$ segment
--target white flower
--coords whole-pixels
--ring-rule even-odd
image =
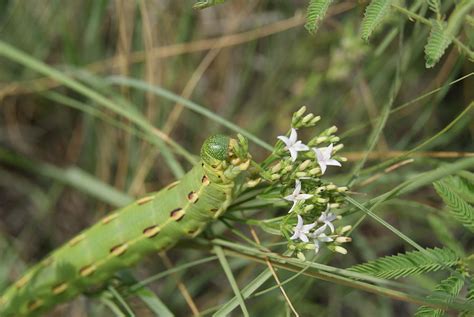
[[[297,156],[297,152],[302,151],[308,151],[309,147],[308,146],[304,144],[299,139],[297,142],[297,134],[296,129],[292,128],[291,131],[289,138],[285,136],[278,136],[277,138],[281,140],[286,146],[285,148],[290,152],[291,158],[293,162],[296,160]]]
[[[298,219],[297,225],[293,228],[294,232],[294,233],[290,238],[291,240],[298,239],[298,238],[304,242],[309,242],[307,235],[312,228],[317,224],[313,223],[308,225],[304,225],[302,217],[299,215],[297,215]]]
[[[317,229],[312,233],[311,232],[310,236],[313,240],[315,248],[315,253],[317,253],[319,252],[321,243],[323,242],[325,243],[334,241],[333,240],[333,239],[327,236],[324,232],[326,228],[326,224],[321,227]]]
[[[310,194],[300,194],[301,188],[301,182],[298,180],[296,180],[296,185],[294,190],[293,193],[283,198],[286,200],[291,201],[293,202],[293,206],[291,208],[288,213],[292,212],[298,201],[304,201],[314,196]]]
[[[331,155],[333,150],[333,145],[331,142],[330,146],[326,147],[318,148],[313,148],[311,149],[315,152],[316,158],[321,169],[321,173],[324,174],[327,168],[327,166],[341,166],[341,163],[334,159],[331,159]]]
[[[333,224],[331,223],[338,218],[337,217],[334,213],[329,212],[329,205],[326,210],[322,213],[318,219],[318,222],[320,222],[324,223],[325,226],[329,226],[331,230],[331,233],[333,233],[335,229]]]

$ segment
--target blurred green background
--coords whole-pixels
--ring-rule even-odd
[[[304,29],[306,1],[253,1],[233,0],[203,11],[193,10],[191,1],[109,0],[62,1],[56,0],[16,1],[2,0],[0,4],[0,39],[82,83],[132,114],[138,111],[155,129],[147,138],[164,137],[168,144],[174,142],[196,156],[205,137],[217,132],[234,133],[214,119],[192,111],[173,100],[125,85],[111,83],[111,76],[132,77],[182,96],[271,144],[288,129],[292,113],[302,105],[323,118],[317,129],[338,126],[349,162],[334,179],[341,185],[352,178],[351,170],[364,156],[371,131],[383,113],[392,110],[372,152],[352,190],[362,199],[382,193],[416,174],[472,154],[474,128],[472,111],[464,113],[452,128],[435,138],[411,161],[391,172],[378,165],[413,148],[442,130],[468,106],[474,97],[473,66],[452,45],[436,68],[425,69],[422,55],[429,29],[394,14],[367,44],[359,38],[359,27],[367,1],[339,1],[334,3],[318,33],[313,37]],[[191,167],[191,163],[171,146],[170,156],[164,156],[155,143],[148,141],[130,119],[103,108],[101,104],[28,67],[0,56],[0,290],[4,288],[26,268],[123,201],[163,187]],[[403,316],[414,310],[416,306],[302,276],[287,285],[286,289],[302,316],[360,316]],[[428,247],[448,245],[454,249],[461,249],[473,242],[473,238],[445,219],[439,211],[443,207],[430,185],[379,209],[387,220],[420,244]],[[177,316],[191,315],[189,308],[176,287],[177,279],[184,281],[199,309],[204,312],[232,296],[232,289],[219,281],[225,278],[218,264],[211,262],[186,270],[155,283],[152,288]],[[334,256],[331,265],[345,267],[380,256],[405,251],[402,241],[369,219],[359,226],[348,256]],[[55,310],[54,316],[107,316],[113,314],[99,303],[82,298]],[[272,316],[285,314],[285,304],[276,290],[249,301],[255,316]],[[158,256],[149,258],[132,271],[141,279],[166,268],[169,263]],[[234,259],[233,268],[242,284],[254,275],[257,263]],[[204,252],[184,249],[168,252],[172,263],[185,263],[208,255]],[[252,153],[257,160],[266,157],[266,150],[252,143]],[[140,316],[152,316],[147,307],[132,300]],[[431,288],[435,281],[425,277],[416,279],[418,284]],[[462,80],[448,86],[453,81],[464,76]]]

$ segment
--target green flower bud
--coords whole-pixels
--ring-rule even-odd
[[[306,259],[303,253],[301,252],[297,252],[297,258],[301,260],[301,261],[305,261]]]
[[[305,124],[307,123],[314,118],[314,114],[310,113],[311,114],[307,114],[304,118],[303,116],[302,123]]]
[[[282,166],[281,162],[279,162],[271,168],[272,173],[277,173],[281,170]]]
[[[347,249],[344,248],[340,246],[335,246],[334,249],[334,251],[344,255],[347,254]]]
[[[300,171],[304,171],[311,163],[311,160],[306,160],[299,165],[299,169]]]
[[[320,122],[321,117],[319,116],[314,117],[311,121],[310,124],[311,125],[315,125],[319,120]]]
[[[295,177],[300,178],[305,177],[308,175],[304,172],[298,172],[294,174],[297,176]]]
[[[307,109],[306,106],[302,106],[298,111],[294,113],[295,118],[296,117],[300,117],[305,113]]]
[[[293,167],[290,165],[286,166],[283,170],[282,173],[287,173],[291,171],[292,171]]]
[[[334,126],[330,127],[330,128],[326,130],[326,132],[328,135],[335,134],[333,133],[337,132],[338,128],[335,126]]]
[[[279,174],[272,174],[271,177],[272,180],[277,180],[281,178],[281,175]]]
[[[333,147],[333,153],[335,153],[343,148],[345,146],[342,144],[337,144],[337,145]]]
[[[352,241],[352,238],[344,236],[339,236],[341,237],[338,237],[334,240],[338,243],[347,243]]]
[[[352,228],[352,226],[351,225],[347,225],[341,228],[343,229],[340,230],[340,234],[343,234],[351,230]]]

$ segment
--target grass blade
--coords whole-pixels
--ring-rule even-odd
[[[249,316],[248,310],[247,309],[242,295],[235,279],[232,273],[232,271],[228,262],[221,247],[219,246],[215,246],[214,251],[218,257],[221,265],[233,290],[244,315],[245,316]],[[213,315],[217,317],[219,316],[223,316],[218,313],[217,313]]]
[[[48,177],[77,189],[89,195],[114,206],[120,207],[133,201],[134,199],[126,194],[119,191],[82,170],[77,167],[59,168],[53,165],[47,163],[31,160],[19,155],[0,148],[0,161],[40,175]]]
[[[109,83],[133,87],[139,89],[147,91],[175,102],[181,104],[185,107],[210,119],[232,130],[245,136],[256,144],[269,151],[273,150],[272,146],[256,136],[225,119],[202,106],[175,94],[163,88],[157,86],[153,86],[141,80],[118,76],[108,78]]]

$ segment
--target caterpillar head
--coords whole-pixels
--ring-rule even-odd
[[[229,153],[230,137],[223,135],[218,134],[210,137],[206,139],[201,149],[201,158],[203,162],[211,166],[215,166],[223,161],[227,161],[229,157]]]
[[[211,174],[221,174],[221,179],[232,179],[249,167],[250,161],[250,156],[248,153],[247,140],[243,137],[239,135],[237,140],[224,135],[217,134],[206,139],[201,149],[201,159],[205,168],[211,171]]]

